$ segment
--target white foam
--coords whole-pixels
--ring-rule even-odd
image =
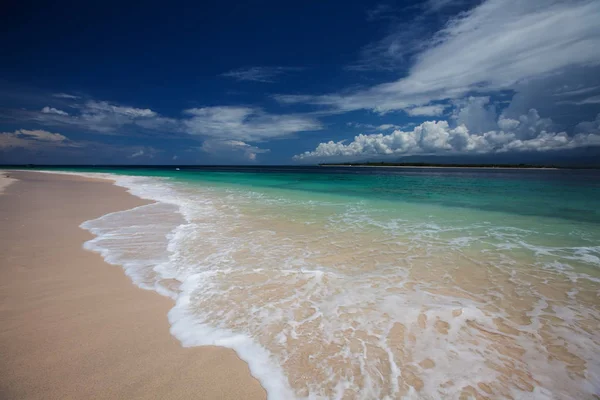
[[[290,399],[294,396],[281,369],[271,359],[269,352],[246,335],[204,324],[198,321],[197,316],[189,312],[191,295],[197,287],[203,285],[206,276],[213,272],[206,272],[188,277],[181,287],[182,292],[177,298],[175,307],[168,314],[171,325],[171,333],[181,341],[182,345],[187,347],[207,345],[226,347],[235,350],[239,357],[248,363],[252,374],[260,380],[271,399]]]
[[[269,398],[280,399],[288,399],[293,397],[292,392],[282,371],[269,357],[269,353],[251,338],[242,334],[200,323],[188,311],[190,294],[201,282],[202,274],[190,274],[190,260],[185,260],[178,248],[178,243],[186,236],[194,233],[189,229],[196,226],[186,223],[182,217],[197,217],[207,210],[199,209],[197,203],[190,204],[189,200],[180,198],[165,180],[105,174],[85,174],[86,176],[113,179],[116,185],[127,188],[129,192],[139,197],[158,202],[132,209],[108,214],[94,220],[84,222],[81,226],[97,236],[84,244],[85,248],[100,253],[108,263],[122,266],[125,272],[138,287],[152,290],[176,300],[176,304],[169,313],[171,332],[185,346],[214,345],[233,349],[248,364],[253,375],[258,379],[269,394]],[[181,282],[178,294],[160,284],[161,279],[175,279]],[[139,252],[132,254],[130,249],[142,247]],[[155,272],[157,276],[147,276],[150,271]],[[138,225],[128,225],[134,220]],[[148,224],[139,224],[146,219]]]
[[[8,177],[8,171],[4,171],[0,170],[0,194],[2,194],[5,189],[11,184],[18,180]]]
[[[512,359],[515,368],[531,375],[536,384],[531,392],[514,385],[506,389],[512,397],[526,399],[565,398],[557,388],[562,387],[567,394],[593,393],[598,387],[597,362],[600,344],[577,324],[600,318],[594,310],[578,308],[577,291],[573,287],[566,302],[559,303],[537,292],[516,268],[520,263],[511,252],[519,252],[536,261],[535,273],[544,274],[544,279],[566,276],[596,282],[567,264],[572,260],[594,266],[597,247],[560,248],[533,244],[523,239],[536,232],[516,227],[499,227],[485,222],[471,224],[403,218],[381,218],[359,202],[347,205],[270,197],[262,193],[194,187],[159,178],[101,175],[128,189],[133,194],[157,203],[103,216],[81,225],[96,235],[85,247],[101,253],[108,262],[121,265],[136,284],[174,298],[176,302],[169,314],[172,334],[185,346],[216,345],[234,349],[261,382],[271,399],[312,398],[398,398],[402,392],[405,398],[459,398],[465,386],[497,381],[501,373],[488,362],[504,364],[508,356],[499,352],[497,345],[524,350],[522,357]],[[517,292],[536,293],[537,301],[526,314],[531,324],[511,323],[508,311],[495,304],[495,300],[509,303],[515,295],[498,283],[481,293],[468,292],[459,285],[451,267],[438,276],[416,281],[412,278],[444,263],[457,268],[464,263],[490,270],[490,275]],[[553,327],[549,334],[569,343],[568,351],[589,363],[585,381],[564,373],[566,365],[558,360],[549,361],[549,352],[540,342],[539,333],[551,303],[554,316],[567,322],[567,328]],[[423,387],[401,387],[398,379],[405,380],[407,371],[416,371]],[[495,319],[524,334],[517,335],[500,331]],[[400,323],[405,335],[395,344],[389,340]],[[312,375],[306,378],[297,369],[309,364]],[[435,368],[422,368],[419,363],[428,359],[435,363]],[[484,252],[469,253],[472,246],[485,246]],[[447,333],[441,334],[435,322],[445,323]],[[169,279],[180,283],[175,289],[168,285]],[[561,261],[551,265],[546,259],[553,257]],[[408,358],[402,360],[397,345]]]

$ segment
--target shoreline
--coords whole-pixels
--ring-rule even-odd
[[[0,262],[0,354],[4,361],[0,367],[0,398],[142,398],[175,399],[183,398],[264,399],[267,393],[250,373],[248,365],[231,349],[212,346],[185,348],[170,334],[167,313],[174,305],[171,299],[135,286],[120,267],[106,263],[99,254],[84,250],[82,244],[95,236],[79,227],[81,223],[109,213],[151,203],[131,194],[107,180],[68,175],[11,170],[2,172],[0,200],[0,250],[3,256]],[[16,177],[6,184],[5,174]]]
[[[16,179],[12,178],[8,172],[0,170],[0,196],[8,186],[17,181]]]
[[[363,168],[400,168],[431,169],[479,169],[502,170],[559,170],[563,168],[549,167],[494,167],[480,166],[482,167],[474,166],[426,166],[394,165],[338,165],[332,164],[330,165],[319,165],[319,167],[332,167]]]

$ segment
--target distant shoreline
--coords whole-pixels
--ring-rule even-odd
[[[353,168],[358,167],[381,168],[414,168],[444,169],[451,168],[474,169],[503,169],[526,170],[555,170],[564,169],[559,167],[527,166],[479,166],[457,165],[384,165],[362,164],[320,164],[319,167],[344,167]]]

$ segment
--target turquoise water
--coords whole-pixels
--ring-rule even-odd
[[[600,170],[504,170],[443,168],[439,169],[416,168],[412,169],[382,168],[288,167],[265,167],[261,168],[239,167],[187,168],[178,171],[172,167],[127,169],[117,168],[78,168],[69,170],[85,172],[102,172],[126,175],[164,177],[184,182],[216,185],[302,192],[313,194],[358,198],[366,200],[384,200],[392,202],[428,203],[449,207],[461,207],[489,211],[560,218],[570,220],[600,223]]]
[[[398,219],[439,222],[468,226],[472,223],[485,222],[496,225],[536,231],[538,237],[528,236],[536,244],[547,244],[551,246],[594,246],[600,243],[600,170],[503,170],[446,168],[442,169],[430,169],[302,167],[265,167],[261,168],[239,167],[185,168],[178,170],[172,167],[128,169],[113,168],[105,169],[73,169],[82,172],[101,172],[133,176],[159,177],[187,184],[226,190],[255,191],[274,198],[284,198],[294,201],[317,201],[342,208],[359,204],[366,215],[382,222]]]
[[[110,263],[122,265],[135,284],[172,297],[177,303],[169,315],[173,333],[185,346],[213,344],[234,348],[273,398],[341,398],[355,399],[406,398],[592,398],[600,393],[600,202],[600,175],[598,171],[359,168],[259,168],[213,167],[176,170],[172,168],[71,170],[106,174],[138,196],[157,201],[153,204],[105,216],[82,225],[98,236],[86,246],[101,253]]]

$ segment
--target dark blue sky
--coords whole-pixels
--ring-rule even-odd
[[[600,3],[586,0],[535,0],[525,3],[515,0],[426,0],[422,2],[313,1],[290,3],[263,1],[239,2],[107,2],[3,3],[2,62],[0,66],[0,163],[113,163],[158,164],[255,163],[278,164],[371,159],[397,160],[405,156],[534,160],[551,160],[582,152],[594,156],[600,143]]]

